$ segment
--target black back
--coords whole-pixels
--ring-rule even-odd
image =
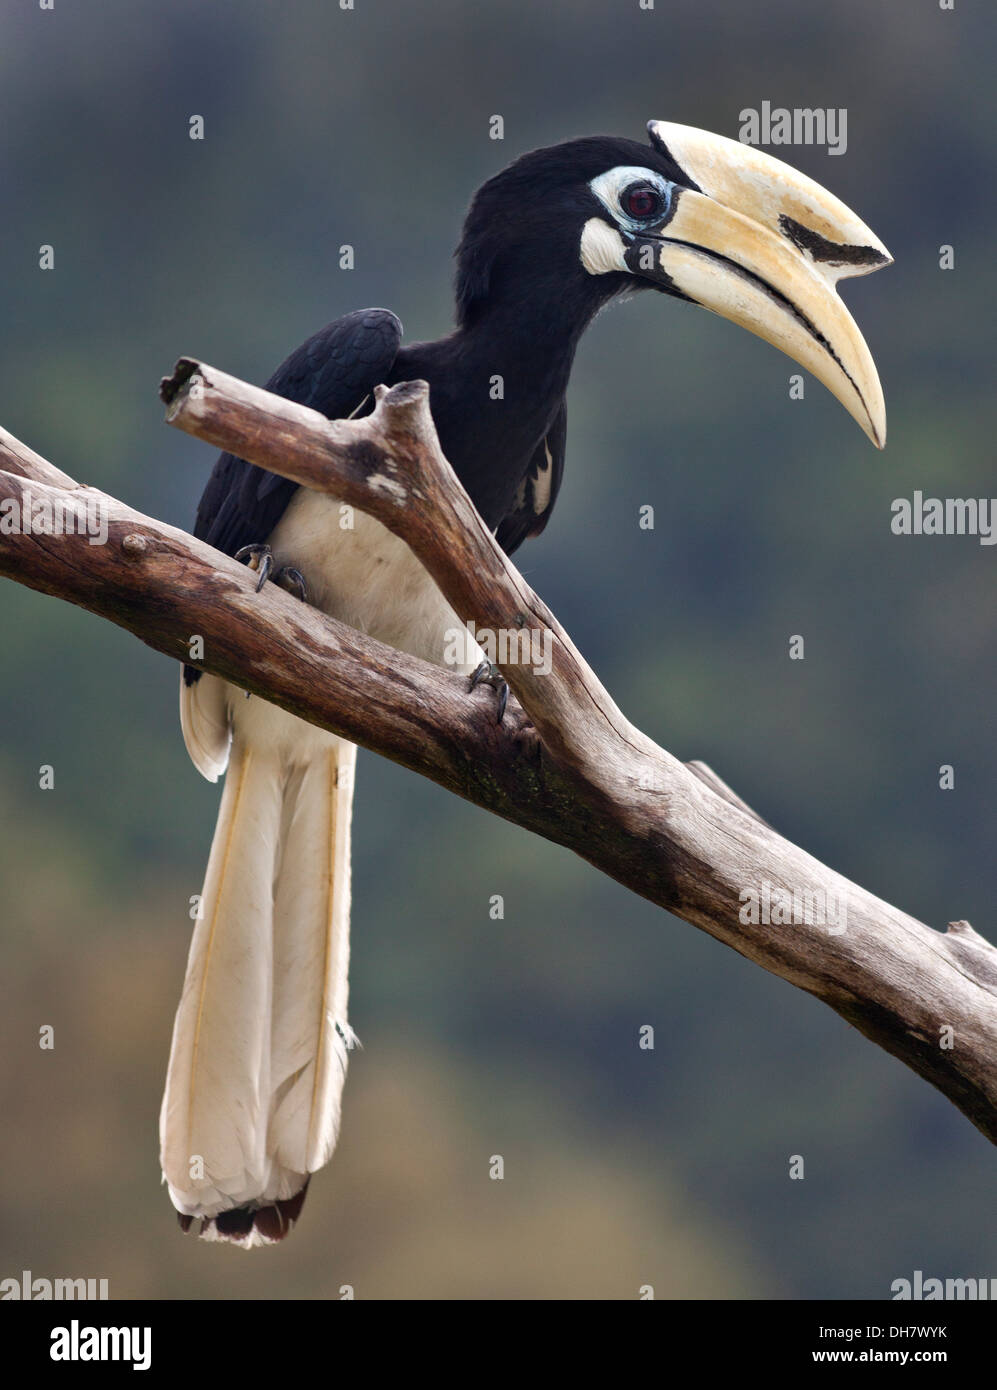
[[[402,324],[392,312],[381,309],[368,309],[347,314],[318,331],[287,358],[266,383],[266,389],[293,402],[316,409],[330,419],[345,418],[356,411],[376,386],[388,379],[402,337]],[[281,518],[298,485],[227,453],[222,453],[215,464],[199,504],[193,534],[230,556],[246,545],[265,542]]]

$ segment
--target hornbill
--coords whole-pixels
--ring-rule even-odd
[[[839,278],[872,271],[891,262],[884,245],[847,207],[809,178],[755,148],[683,125],[651,121],[649,145],[611,137],[583,138],[525,154],[482,186],[472,200],[456,255],[456,329],[438,341],[401,345],[402,324],[382,308],[349,313],[318,332],[288,357],[266,384],[269,390],[337,419],[370,410],[374,386],[425,378],[441,447],[488,526],[508,553],[544,529],[557,498],[564,468],[567,383],[579,338],[600,307],[634,290],[651,289],[707,307],[779,347],[831,389],[879,448],[885,441],[885,408],[877,372],[865,342],[834,288]],[[227,774],[174,1032],[160,1123],[162,1169],[183,1228],[249,1247],[282,1239],[300,1213],[310,1175],[329,1160],[336,1141],[348,1052],[355,1041],[347,1020],[350,884],[350,825],[355,747],[219,680],[186,667],[181,684],[181,727],[191,759],[209,781]],[[195,535],[298,593],[327,613],[423,659],[442,662],[446,631],[462,624],[406,545],[365,514],[344,530],[339,503],[223,453],[214,468],[197,511]]]

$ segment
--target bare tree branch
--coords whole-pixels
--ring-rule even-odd
[[[189,536],[104,497],[111,523],[106,547],[73,535],[0,534],[0,572],[102,614],[170,656],[187,661],[193,634],[205,637],[203,668],[419,772],[496,814],[574,850],[607,874],[822,1001],[945,1093],[994,1142],[997,1136],[997,951],[962,921],[942,935],[844,879],[775,832],[705,764],[679,762],[627,722],[559,624],[496,544],[439,449],[424,382],[378,389],[374,413],[361,419],[333,422],[188,358],[162,386],[170,424],[273,471],[372,514],[411,546],[461,618],[481,629],[520,631],[550,645],[550,672],[522,661],[502,665],[517,700],[501,727],[494,724],[492,699],[468,696],[466,680],[402,654],[308,608],[271,584],[259,595],[246,569]],[[0,520],[7,497],[23,506],[25,494],[62,496],[77,485],[7,435],[0,438]]]

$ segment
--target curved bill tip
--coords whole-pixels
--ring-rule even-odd
[[[651,143],[674,163],[689,182],[678,189],[668,218],[657,235],[656,275],[694,301],[735,322],[774,345],[817,377],[841,402],[878,449],[887,441],[885,403],[876,367],[862,335],[836,290],[841,278],[867,274],[893,262],[887,248],[852,210],[812,179],[752,145],[672,122],[648,121]]]

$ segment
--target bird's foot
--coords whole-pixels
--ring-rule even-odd
[[[496,723],[501,724],[505,714],[509,691],[508,685],[497,666],[488,660],[483,660],[472,674],[470,678],[470,690],[474,690],[479,685],[488,685],[495,690],[497,697],[497,712]]]
[[[244,563],[259,576],[256,588],[258,593],[273,571],[274,564],[272,552],[269,546],[264,544],[249,544],[238,550],[234,557],[238,561]]]
[[[307,602],[307,587],[301,572],[292,566],[285,566],[275,571],[273,555],[269,546],[264,544],[249,544],[237,551],[234,557],[237,561],[246,563],[251,570],[258,573],[257,592],[261,590],[265,582],[270,578],[281,587],[296,596],[303,602]]]
[[[291,566],[284,566],[274,574],[273,579],[280,586],[303,602],[307,602],[307,588],[306,583],[300,571]]]
[[[303,602],[307,602],[307,587],[301,572],[292,566],[285,566],[275,571],[273,555],[270,546],[263,544],[249,544],[238,550],[234,557],[237,561],[242,562],[259,575],[256,587],[257,594],[269,578],[287,591],[298,597]],[[244,693],[246,699],[250,699],[250,693],[247,689]]]

